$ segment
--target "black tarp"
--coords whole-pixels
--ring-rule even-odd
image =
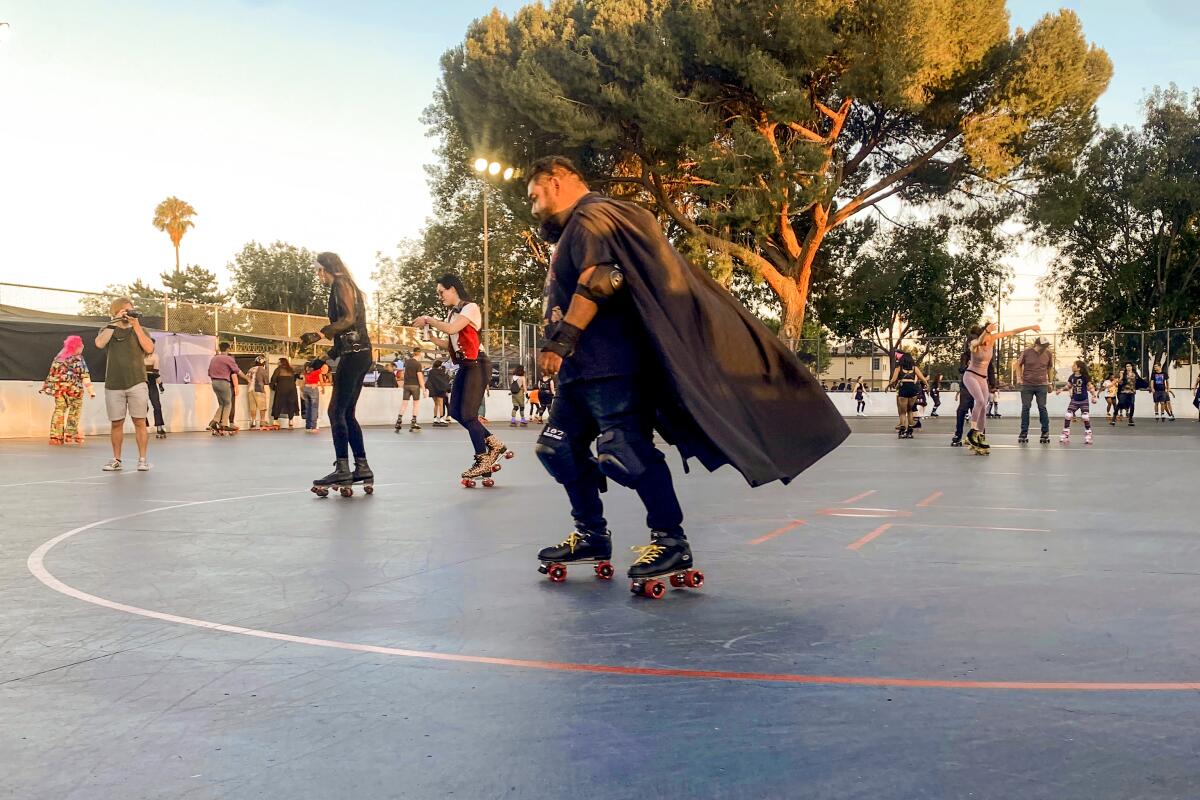
[[[106,355],[93,344],[99,330],[109,322],[109,318],[60,314],[0,304],[0,380],[41,381],[45,379],[53,359],[61,349],[66,337],[73,334],[81,336],[84,343],[84,357],[94,382],[103,382],[106,368]],[[142,317],[142,324],[148,330],[161,327],[161,317]]]
[[[104,322],[53,323],[16,320],[10,317],[0,317],[0,380],[43,381],[47,375],[52,361],[62,347],[66,337],[73,334],[81,336],[84,343],[84,358],[95,382],[103,382],[106,366],[106,355],[93,344],[99,328]]]

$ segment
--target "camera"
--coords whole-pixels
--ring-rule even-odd
[[[125,313],[125,317],[131,319],[137,319],[142,317],[142,312],[136,309],[128,309]]]

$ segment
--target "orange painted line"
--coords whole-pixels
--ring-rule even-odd
[[[869,496],[877,492],[873,489],[861,493],[845,500],[839,502],[838,505],[847,505],[851,503],[856,502]]]
[[[884,533],[893,526],[893,523],[884,523],[863,537],[846,547],[848,549],[857,551],[863,546],[870,542]]]
[[[920,528],[948,528],[969,530],[1023,532],[1051,533],[1050,529],[1042,529],[1010,527],[976,526],[966,525],[944,524],[906,523],[893,523],[898,526]]]
[[[563,672],[775,683],[798,685],[824,685],[982,690],[1093,692],[1200,692],[1200,681],[1176,682],[1080,682],[1066,681],[1046,682],[1011,680],[961,680],[724,671],[644,667],[506,658],[406,649],[300,636],[227,624],[138,607],[90,594],[66,584],[48,571],[45,565],[46,555],[58,544],[86,531],[114,522],[187,507],[285,494],[298,494],[298,490],[188,502],[97,520],[58,535],[39,546],[27,559],[27,568],[42,584],[59,593],[106,609],[199,629],[289,643],[357,652],[425,660]]]
[[[789,524],[750,541],[749,545],[758,545],[775,538],[806,524],[806,520],[795,520]]]
[[[943,495],[943,491],[936,491],[916,504],[917,507],[927,507],[931,505],[939,498]]]

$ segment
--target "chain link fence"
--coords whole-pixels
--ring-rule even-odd
[[[996,375],[1002,386],[1015,385],[1017,359],[1039,334],[1050,341],[1055,384],[1064,382],[1076,360],[1082,360],[1098,380],[1120,370],[1126,362],[1134,365],[1143,376],[1151,374],[1155,364],[1162,364],[1173,388],[1193,388],[1200,374],[1195,360],[1200,353],[1200,327],[1182,327],[1159,330],[1073,333],[1025,333],[998,341],[995,353]],[[235,352],[295,355],[301,333],[319,330],[328,320],[318,316],[177,301],[164,294],[133,298],[148,327],[179,333],[210,335],[231,343]],[[892,354],[865,338],[836,343],[823,338],[791,340],[787,343],[823,384],[831,388],[860,379],[874,390],[887,385],[894,365]],[[108,319],[111,294],[6,283],[0,283],[0,312],[22,316],[32,311],[51,320],[57,317]],[[523,322],[519,328],[481,331],[481,343],[493,366],[492,386],[506,388],[515,367],[522,365],[531,385],[539,378],[536,364],[541,325]],[[944,389],[957,382],[959,357],[965,339],[958,336],[903,340],[895,348],[913,353],[930,380],[941,374]],[[391,354],[420,350],[430,352],[432,347],[417,328],[374,322],[368,324],[377,359],[390,360]]]

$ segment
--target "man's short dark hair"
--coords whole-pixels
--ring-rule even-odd
[[[528,179],[532,181],[543,175],[553,175],[557,173],[567,172],[574,175],[584,181],[583,174],[571,159],[560,155],[552,155],[538,159],[530,166]]]
[[[230,342],[221,342],[219,345],[219,351],[223,353],[228,351],[230,348]]]

